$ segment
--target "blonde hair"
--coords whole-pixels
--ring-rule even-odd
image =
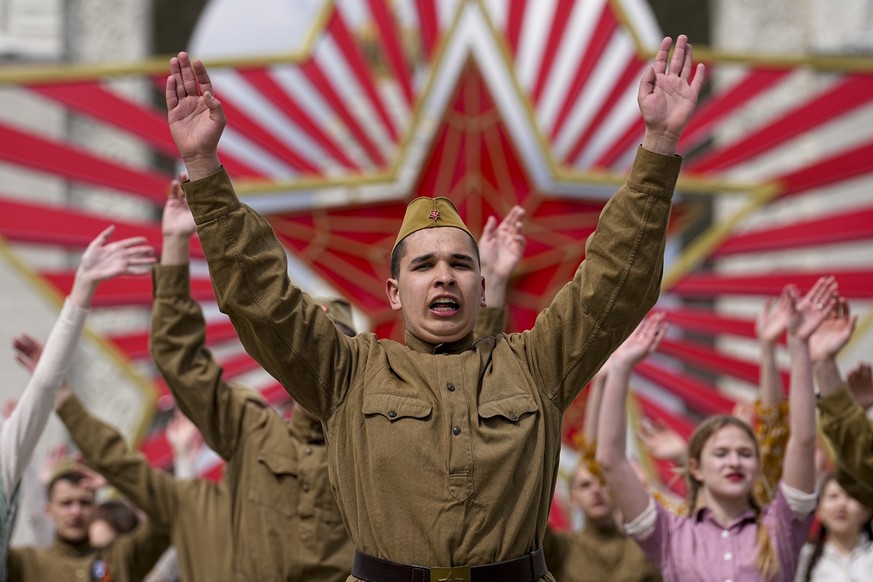
[[[699,464],[704,445],[713,435],[723,428],[730,426],[736,427],[744,431],[753,443],[756,458],[760,463],[760,455],[759,446],[752,428],[737,417],[730,415],[719,415],[708,418],[697,427],[691,436],[688,446],[688,460],[694,459]],[[755,566],[767,580],[773,579],[780,571],[780,564],[778,554],[769,534],[762,521],[762,508],[756,500],[752,491],[749,491],[748,501],[756,516],[757,540],[758,552],[755,561]],[[702,483],[693,477],[690,471],[686,471],[687,501],[689,517],[693,516],[697,507]]]

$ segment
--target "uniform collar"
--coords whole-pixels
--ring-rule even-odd
[[[593,521],[586,521],[583,531],[584,532],[599,538],[624,537],[624,535],[613,521],[606,523],[600,523]]]
[[[52,547],[52,551],[62,556],[69,557],[80,557],[95,552],[95,548],[92,547],[88,541],[77,543],[68,542],[56,535]]]
[[[463,338],[455,342],[450,342],[437,344],[433,344],[425,341],[412,334],[409,330],[405,330],[405,343],[407,347],[413,351],[421,353],[440,354],[456,354],[470,349],[473,343],[473,334],[472,332]]]
[[[288,423],[289,430],[302,441],[313,444],[320,443],[324,443],[325,439],[323,428],[321,422],[314,420],[308,415],[294,413]]]

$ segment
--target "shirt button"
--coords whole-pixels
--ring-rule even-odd
[[[310,485],[307,483],[303,483],[302,486],[302,488],[304,492],[308,492],[310,489]]]
[[[391,410],[387,413],[390,418],[394,418],[398,415],[397,414],[395,410]]]
[[[453,383],[447,383],[446,388],[447,386],[448,391],[452,392],[455,391],[455,387]]]
[[[725,561],[729,561],[731,560],[733,556],[731,552],[728,552],[724,554],[724,559]]]
[[[727,539],[729,536],[729,531],[727,530],[723,530],[721,533],[722,540],[723,539]]]
[[[305,452],[306,455],[311,455],[313,454],[313,450],[312,447],[306,447]]]
[[[457,426],[453,427],[452,431],[455,436],[457,436],[461,434],[461,428]]]

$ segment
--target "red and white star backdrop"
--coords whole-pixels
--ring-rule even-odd
[[[268,58],[203,55],[230,123],[221,143],[221,157],[244,199],[267,216],[292,257],[305,271],[347,298],[380,336],[399,337],[400,324],[383,297],[389,250],[406,202],[416,195],[447,195],[455,200],[473,231],[518,203],[527,210],[528,246],[508,295],[510,331],[525,329],[577,267],[605,199],[622,181],[644,129],[635,103],[636,85],[660,37],[651,15],[642,3],[630,0],[451,0],[352,0],[317,3],[302,50]],[[687,436],[699,415],[729,411],[736,395],[724,385],[754,386],[758,362],[728,346],[754,340],[752,312],[728,308],[735,297],[757,300],[776,295],[788,281],[807,289],[822,273],[836,273],[842,291],[864,315],[873,289],[873,253],[862,252],[873,234],[873,64],[857,59],[754,59],[703,51],[713,81],[679,147],[686,159],[676,201],[662,302],[674,331],[655,356],[638,368],[641,413],[662,420]],[[109,76],[149,77],[159,87],[166,75],[163,60],[105,69],[77,67],[7,76],[4,81],[81,118],[132,137],[161,157],[175,157],[162,108],[145,106],[113,88]],[[171,175],[155,167],[130,166],[87,148],[6,122],[0,125],[0,161],[31,173],[146,200],[159,212]],[[0,195],[0,231],[13,253],[20,244],[79,250],[111,219],[99,212],[65,204],[45,205]],[[257,367],[238,347],[227,320],[210,316],[209,343],[221,351],[227,379],[243,376]],[[97,295],[96,309],[121,305],[149,310],[150,282],[132,278],[106,284]],[[147,328],[107,336],[108,345],[134,363],[146,359]],[[159,429],[142,441],[143,450],[159,466],[169,463],[169,449]],[[160,245],[158,219],[119,223],[120,235],[142,234]],[[698,234],[704,203],[717,198],[734,201]],[[213,303],[212,288],[203,268],[195,270],[192,293],[207,305]],[[61,295],[71,287],[71,271],[35,273]],[[280,386],[268,381],[260,388],[277,405],[287,398]],[[566,416],[568,438],[581,423],[582,402]],[[241,34],[256,37],[258,30],[237,22]],[[159,394],[167,393],[161,379],[147,378]],[[805,80],[789,99],[773,99]],[[863,317],[859,334],[864,334],[870,317]],[[195,263],[203,254],[194,244]]]

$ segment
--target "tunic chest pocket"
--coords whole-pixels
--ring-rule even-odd
[[[529,394],[518,394],[509,397],[484,403],[480,403],[478,410],[479,417],[488,424],[495,421],[506,420],[514,423],[519,421],[525,415],[537,412],[538,409],[535,400]]]
[[[431,415],[433,403],[418,398],[389,394],[371,394],[364,397],[362,412],[366,415],[381,415],[393,423],[404,418],[423,419]]]
[[[256,477],[250,488],[250,499],[258,504],[267,506],[274,510],[287,516],[291,516],[297,513],[300,483],[298,462],[296,458],[279,452],[266,449],[258,452],[258,461],[256,469]]]

